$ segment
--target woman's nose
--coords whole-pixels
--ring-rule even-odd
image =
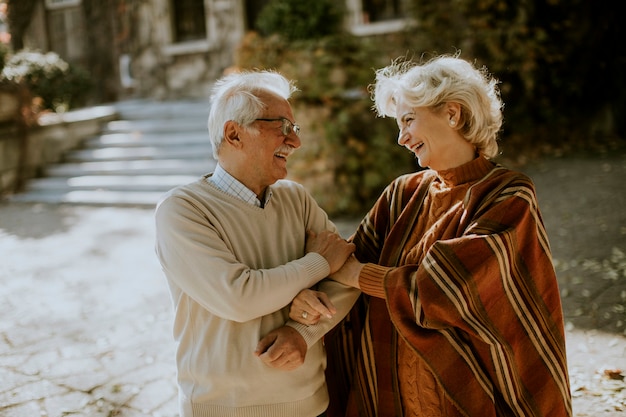
[[[404,146],[406,143],[408,136],[409,135],[404,134],[402,130],[401,129],[398,135],[397,141],[399,145]]]

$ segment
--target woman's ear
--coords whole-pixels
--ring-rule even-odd
[[[446,106],[447,115],[451,126],[458,124],[461,118],[461,107],[459,103],[453,102],[448,102]]]

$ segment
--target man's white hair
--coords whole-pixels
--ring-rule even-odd
[[[217,158],[220,147],[224,138],[224,125],[227,121],[232,120],[246,127],[251,124],[254,120],[262,115],[264,105],[259,96],[270,94],[288,100],[297,89],[294,83],[277,72],[269,71],[246,71],[227,75],[217,80],[212,89],[211,98],[211,105],[208,118],[208,131],[214,157]]]

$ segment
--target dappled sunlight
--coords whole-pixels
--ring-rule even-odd
[[[568,326],[566,333],[568,361],[570,380],[575,416],[595,416],[594,412],[626,412],[626,340],[623,336],[595,330],[581,330]]]

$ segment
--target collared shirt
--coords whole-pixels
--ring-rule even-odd
[[[268,186],[263,203],[257,198],[256,194],[244,185],[225,170],[218,163],[212,175],[209,179],[212,182],[221,190],[230,195],[240,199],[248,203],[262,208],[266,206],[270,199],[272,194],[271,190]]]

